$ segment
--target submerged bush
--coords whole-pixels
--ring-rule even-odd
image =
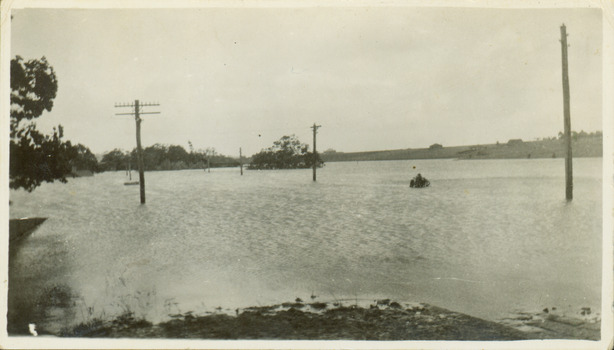
[[[294,134],[290,136],[284,136],[277,141],[275,141],[273,146],[252,156],[252,160],[248,169],[266,170],[264,169],[292,169],[309,168],[313,166],[314,162],[314,157],[313,152],[308,152],[309,146],[300,142]],[[321,167],[324,163],[317,152],[315,158],[318,167]]]

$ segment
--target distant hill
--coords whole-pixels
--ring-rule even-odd
[[[348,153],[328,151],[321,154],[321,158],[326,162],[351,161],[394,160],[417,159],[447,159],[451,158],[462,159],[508,159],[531,158],[563,158],[565,154],[564,143],[562,139],[551,139],[536,141],[523,141],[518,138],[505,143],[447,147],[436,144],[428,148],[387,150],[381,151],[355,152]],[[573,157],[602,157],[602,135],[579,137],[573,140],[572,145]]]

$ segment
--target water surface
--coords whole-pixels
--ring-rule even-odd
[[[247,171],[240,177],[238,169],[190,170],[146,173],[147,205],[139,205],[139,186],[124,186],[124,172],[103,173],[89,178],[70,179],[69,184],[45,184],[31,193],[11,191],[10,217],[41,216],[50,218],[11,256],[11,292],[9,307],[21,308],[44,291],[63,285],[76,297],[73,305],[57,305],[51,315],[63,311],[64,316],[48,317],[47,322],[67,323],[129,311],[157,322],[174,313],[273,304],[316,295],[319,300],[370,300],[378,298],[425,302],[493,320],[517,310],[538,310],[553,306],[575,312],[582,307],[600,308],[601,274],[601,159],[574,159],[574,201],[564,201],[564,161],[560,159],[492,160],[432,160],[329,163],[318,171],[318,183],[311,182],[311,170]],[[432,182],[428,189],[410,189],[408,180],[419,171]]]

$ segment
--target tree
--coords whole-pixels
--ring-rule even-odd
[[[58,87],[57,80],[53,69],[44,57],[34,60],[24,61],[19,55],[11,60],[10,133],[10,155],[9,174],[10,178],[9,187],[13,189],[23,188],[30,192],[40,185],[43,181],[50,182],[57,180],[66,183],[66,176],[72,172],[71,161],[78,155],[78,150],[72,146],[69,141],[62,141],[63,129],[61,125],[53,129],[52,135],[43,135],[36,128],[35,123],[31,121],[41,116],[44,111],[51,111]]]
[[[218,154],[215,148],[211,147],[207,147],[202,153],[204,154],[206,158],[214,157],[214,156],[218,155]]]
[[[290,136],[285,136],[274,142],[273,146],[252,156],[252,160],[248,169],[287,169],[308,168],[312,167],[314,159],[313,153],[308,152],[309,146],[300,142],[294,134]],[[320,168],[324,163],[317,153],[317,164]]]
[[[205,164],[208,156],[212,167],[233,166],[238,166],[239,162],[233,158],[218,154],[212,147],[206,150],[192,151],[189,154],[182,146],[176,145],[166,145],[157,143],[144,149],[143,154],[145,170],[149,171],[168,170],[197,169],[203,168],[203,162]],[[104,154],[101,161],[102,168],[109,171],[122,170],[128,167],[129,161],[132,165],[133,170],[137,164],[136,149],[128,152],[119,149],[115,149]]]
[[[181,146],[176,145],[172,145],[168,147],[167,155],[169,160],[174,163],[175,162],[184,162],[188,163],[189,161],[189,155],[185,149]]]
[[[25,62],[20,56],[16,56],[16,58],[11,60],[11,94],[10,98],[11,104],[11,137],[14,137],[19,129],[19,125],[22,120],[31,120],[40,117],[45,110],[51,111],[58,87],[54,70],[48,63],[44,56],[39,60],[32,60]]]
[[[10,144],[10,180],[9,187],[13,189],[23,188],[29,192],[33,191],[37,187],[43,182],[52,182],[56,180],[66,183],[66,176],[72,172],[72,167],[71,162],[77,155],[77,151],[69,142],[62,142],[63,130],[61,126],[54,130],[52,135],[43,135],[36,130],[35,125],[31,123],[23,129],[18,131],[15,138],[12,138]]]
[[[88,170],[92,172],[100,172],[101,170],[95,155],[91,151],[89,148],[81,144],[77,144],[74,148],[76,153],[76,155],[71,164],[77,170]]]
[[[170,170],[170,162],[167,157],[168,153],[168,147],[161,144],[157,143],[153,145],[148,147],[143,150],[143,159],[145,170]]]
[[[125,154],[125,152],[119,149],[115,149],[111,151],[104,154],[101,161],[101,165],[104,170],[108,171],[112,171],[124,169],[128,166],[127,162],[129,161],[129,155]]]

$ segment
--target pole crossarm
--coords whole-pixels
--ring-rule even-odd
[[[162,112],[139,112],[139,115],[148,114],[159,114]],[[117,113],[114,115],[135,115],[135,113],[133,112],[129,113]]]
[[[134,107],[137,105],[134,103],[116,103],[115,106],[116,108],[125,107]],[[160,106],[160,104],[158,103],[146,103],[140,102],[137,104],[141,107],[146,106]]]

